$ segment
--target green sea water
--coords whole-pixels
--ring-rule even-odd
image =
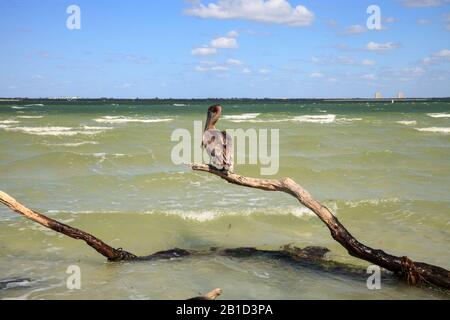
[[[172,164],[171,151],[175,144],[170,138],[174,129],[183,128],[193,131],[194,121],[204,121],[207,105],[32,105],[12,104],[0,106],[0,188],[30,207],[51,217],[94,234],[111,245],[142,255],[173,248],[198,249],[251,246],[273,250],[290,243],[299,246],[324,246],[330,249],[329,259],[368,267],[368,263],[352,258],[332,239],[328,230],[319,219],[288,195],[248,189],[227,184],[214,176],[190,171],[186,166]],[[279,172],[271,178],[291,177],[332,210],[355,237],[369,246],[450,269],[450,102],[425,102],[385,103],[225,104],[219,128],[279,129]],[[381,290],[368,290],[364,280],[262,258],[244,259],[217,257],[135,263],[110,263],[85,244],[52,232],[2,207],[0,211],[0,280],[23,279],[0,288],[0,298],[29,299],[185,299],[218,287],[224,289],[223,299],[440,299],[449,297],[435,291],[413,288],[391,280],[382,281]],[[79,265],[82,273],[81,290],[68,290],[66,269],[71,265]],[[235,167],[237,173],[256,177],[260,175],[259,165],[247,165]]]

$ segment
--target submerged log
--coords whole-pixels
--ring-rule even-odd
[[[440,267],[421,262],[415,262],[405,256],[401,257],[395,256],[378,249],[371,248],[361,243],[355,238],[350,233],[340,222],[334,214],[325,206],[318,201],[314,199],[312,195],[290,178],[286,178],[278,180],[272,179],[261,179],[245,177],[237,174],[217,170],[208,165],[200,164],[194,164],[190,167],[195,171],[200,171],[210,173],[220,177],[230,183],[245,187],[254,188],[266,191],[278,191],[287,193],[294,197],[303,205],[308,208],[318,216],[330,230],[331,236],[347,250],[349,254],[357,258],[370,262],[397,274],[409,284],[414,285],[423,283],[427,284],[431,284],[450,291],[450,271]]]
[[[140,262],[163,260],[178,260],[184,258],[196,258],[220,256],[243,259],[250,258],[260,258],[281,261],[299,267],[303,267],[323,272],[337,274],[354,279],[364,279],[366,275],[366,271],[364,268],[327,260],[325,256],[329,250],[323,247],[308,247],[301,249],[290,245],[286,245],[277,250],[262,250],[250,247],[236,248],[212,248],[204,250],[188,250],[176,248],[171,250],[161,251],[145,256],[138,256],[119,248],[120,249],[113,248],[94,236],[86,232],[61,223],[26,207],[15,199],[5,193],[0,191],[0,202],[4,204],[13,210],[29,219],[57,232],[78,240],[82,240],[110,261],[131,261]]]
[[[307,247],[302,249],[289,245],[284,246],[277,250],[262,250],[248,247],[227,249],[219,248],[211,248],[207,250],[188,250],[176,248],[171,250],[157,252],[146,256],[138,256],[119,248],[114,248],[87,232],[71,227],[28,208],[7,194],[0,191],[0,203],[4,204],[17,213],[50,229],[74,239],[82,240],[110,261],[136,261],[175,260],[186,258],[217,256],[224,256],[242,259],[260,257],[289,263],[295,266],[304,267],[318,271],[336,274],[353,279],[364,280],[367,276],[365,268],[328,260],[325,256],[329,249],[321,247]],[[370,255],[368,259],[363,259],[377,264],[384,268],[398,273],[403,272],[407,275],[416,275],[410,271],[419,272],[419,278],[440,288],[449,289],[449,274],[447,270],[438,267],[403,259],[388,255],[380,250],[375,250],[364,246],[351,236],[328,210],[330,216],[324,218],[325,222],[329,219],[335,224],[334,228],[338,231],[335,236],[341,242],[350,241],[349,248],[363,246],[366,255]],[[233,174],[227,175],[220,171],[215,171],[206,166],[193,166],[193,170],[207,171],[220,176],[233,183],[245,186],[250,186],[264,190],[277,191],[270,180],[251,179]],[[402,266],[401,270],[390,268],[391,264],[395,264],[397,260],[391,261],[389,257],[400,259]],[[373,261],[369,259],[372,251],[377,252]],[[354,252],[349,250],[350,254],[357,256],[359,251]],[[376,263],[379,256],[385,263]],[[284,185],[280,191],[291,190]],[[302,200],[307,204],[313,197]],[[421,283],[416,280],[415,284]]]

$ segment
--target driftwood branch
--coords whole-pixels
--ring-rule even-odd
[[[7,194],[0,191],[0,203],[4,204],[17,213],[52,230],[78,240],[83,240],[90,246],[110,261],[123,261],[121,260],[140,262],[162,260],[176,260],[184,258],[224,256],[232,258],[246,259],[247,258],[265,258],[280,261],[300,267],[303,267],[326,273],[340,274],[340,275],[354,280],[356,279],[365,280],[366,274],[364,268],[342,263],[331,261],[325,258],[326,253],[330,251],[326,248],[320,247],[307,247],[302,249],[289,245],[284,246],[277,250],[262,250],[250,247],[236,248],[212,248],[205,250],[188,250],[176,248],[169,250],[157,252],[146,256],[138,256],[123,250],[113,248],[94,236],[83,231],[66,225],[28,208]],[[0,290],[4,283],[0,282]]]
[[[309,247],[302,249],[288,245],[276,250],[261,250],[254,248],[234,248],[230,249],[212,248],[208,250],[188,250],[175,248],[171,250],[157,252],[146,256],[137,256],[120,248],[116,249],[90,234],[57,221],[28,208],[7,194],[0,191],[0,202],[19,214],[52,230],[78,240],[82,240],[110,261],[143,261],[166,260],[194,257],[223,256],[242,259],[260,257],[282,261],[298,266],[312,269],[323,272],[336,274],[353,279],[365,280],[366,276],[365,269],[357,266],[331,261],[325,258],[328,249],[321,247]],[[300,202],[315,212],[330,229],[334,238],[349,250],[350,254],[381,266],[388,270],[393,271],[408,278],[409,283],[419,283],[423,281],[448,290],[450,287],[449,272],[441,268],[423,263],[413,262],[405,257],[401,258],[389,255],[380,250],[375,250],[361,244],[344,228],[333,214],[328,209],[312,198],[312,196],[290,179],[276,180],[253,179],[212,169],[208,166],[202,165],[192,165],[193,170],[208,172],[217,175],[231,183],[247,187],[257,188],[268,191],[281,191],[286,192],[298,198]]]
[[[47,217],[26,207],[4,192],[0,191],[0,203],[2,203],[14,211],[37,223],[41,224],[43,226],[77,240],[83,240],[90,246],[105,257],[110,261],[128,260],[136,258],[136,256],[121,249],[116,249],[108,245],[101,240],[86,232],[69,226]]]
[[[267,191],[279,191],[287,193],[294,197],[303,205],[315,213],[325,224],[329,229],[333,238],[347,249],[348,253],[353,256],[370,262],[397,274],[410,284],[428,283],[446,289],[450,289],[450,272],[443,268],[421,262],[415,262],[411,260],[406,256],[400,257],[388,254],[381,250],[371,248],[361,243],[355,238],[350,233],[339,221],[328,208],[313,198],[311,194],[290,178],[286,178],[278,180],[270,179],[258,179],[241,176],[234,173],[229,173],[217,170],[207,165],[192,164],[191,166],[193,170],[207,172],[220,177],[230,183],[241,186],[259,189]]]
[[[101,240],[90,234],[59,222],[35,211],[28,208],[4,192],[0,191],[0,203],[4,204],[17,213],[50,229],[74,239],[83,240],[90,246],[110,261],[142,261],[169,260],[190,257],[224,256],[240,258],[259,257],[265,257],[295,263],[304,266],[308,266],[325,271],[325,270],[348,271],[348,274],[356,274],[364,270],[360,270],[349,265],[329,261],[325,259],[325,254],[330,250],[322,247],[309,247],[302,249],[294,247],[290,245],[283,246],[280,250],[261,250],[246,247],[242,248],[225,249],[219,248],[211,248],[208,250],[187,250],[177,248],[165,251],[161,251],[145,256],[138,256],[128,252],[120,248],[116,249],[108,245]]]

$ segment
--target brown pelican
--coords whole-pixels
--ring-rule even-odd
[[[210,158],[210,166],[211,166],[219,170],[227,171],[233,171],[233,152],[232,137],[224,131],[217,130],[215,126],[221,115],[222,107],[219,105],[215,105],[208,108],[207,117],[202,142],[202,148],[206,149],[206,151]]]

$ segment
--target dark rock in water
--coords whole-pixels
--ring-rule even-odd
[[[0,290],[4,290],[14,288],[28,286],[32,281],[32,279],[28,278],[18,278],[14,279],[6,279],[0,280]]]
[[[294,256],[302,257],[310,259],[323,259],[328,252],[331,251],[327,248],[318,246],[310,246],[303,248],[299,248],[292,245],[287,245],[282,247],[282,250]]]

